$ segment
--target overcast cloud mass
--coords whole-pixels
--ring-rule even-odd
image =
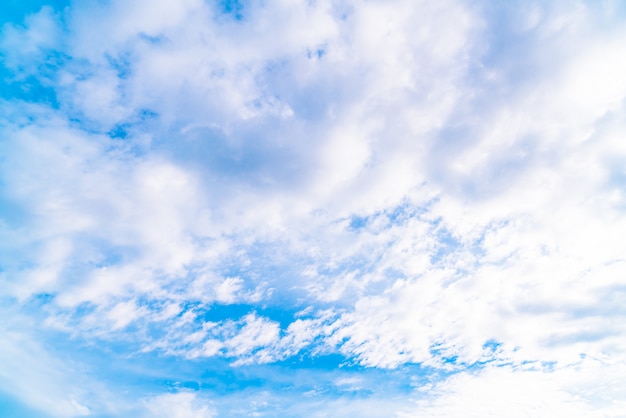
[[[0,416],[17,417],[393,417],[414,418],[505,417],[626,417],[626,7],[622,1],[342,0],[28,0],[6,0],[0,9]]]

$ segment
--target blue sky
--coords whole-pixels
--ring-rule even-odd
[[[620,1],[439,1],[391,0],[241,1],[185,0],[177,1],[5,1],[0,8],[0,414],[13,417],[347,417],[625,417],[626,403],[626,239],[626,57],[626,10]]]

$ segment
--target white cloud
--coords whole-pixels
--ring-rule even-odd
[[[145,405],[148,412],[145,416],[162,418],[207,418],[216,416],[214,411],[193,393],[186,392],[173,393],[160,395],[150,398],[144,400]]]
[[[610,366],[591,362],[576,369],[560,369],[549,372],[535,370],[511,369],[507,367],[490,368],[474,373],[464,373],[454,376],[439,384],[434,389],[424,388],[437,396],[429,399],[417,401],[417,406],[413,411],[400,414],[401,417],[474,417],[526,417],[530,416],[543,417],[563,416],[582,417],[623,417],[623,404],[620,400],[622,388],[613,386],[615,375]],[[605,393],[607,389],[612,393]]]
[[[279,327],[277,323],[260,318],[253,314],[250,314],[243,318],[244,324],[237,334],[226,342],[229,354],[236,356],[240,356],[249,353],[258,348],[266,346],[275,343],[279,336]]]

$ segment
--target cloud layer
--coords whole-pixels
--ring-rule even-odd
[[[625,313],[626,157],[624,110],[626,79],[624,12],[618,2],[513,2],[497,6],[488,2],[364,1],[343,0],[240,2],[186,1],[110,1],[47,6],[1,27],[0,48],[5,86],[0,102],[0,293],[9,337],[0,350],[0,389],[24,405],[43,409],[54,416],[142,414],[188,417],[286,413],[296,416],[382,416],[453,417],[462,409],[472,416],[619,416],[626,345]],[[339,355],[336,385],[303,387],[278,372],[265,376],[262,384],[226,395],[203,385],[207,376],[186,376],[190,386],[136,387],[120,393],[103,363],[131,356],[139,363],[154,358],[223,370],[292,369],[323,374],[308,363]],[[375,395],[363,367],[378,370],[399,384]],[[280,395],[276,385],[284,379],[309,394]],[[84,359],[66,373],[70,357]],[[66,393],[50,391],[54,379]],[[248,406],[235,411],[238,398]]]

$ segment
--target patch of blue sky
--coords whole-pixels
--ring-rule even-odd
[[[128,138],[130,134],[129,131],[132,126],[130,123],[118,123],[114,127],[107,132],[108,136],[113,139],[117,139],[124,140]]]
[[[428,210],[428,204],[424,206],[418,206],[411,204],[408,202],[402,202],[402,203],[392,208],[386,210],[385,213],[389,220],[392,225],[401,225],[405,224],[409,220],[415,218],[421,218],[422,215],[427,214]]]
[[[316,48],[311,48],[307,49],[307,57],[310,59],[320,59],[324,57],[327,53],[326,49],[327,49],[326,45],[321,45]]]
[[[445,364],[456,364],[458,358],[455,347],[445,343],[446,342],[439,342],[431,345],[429,351],[433,357],[437,358]]]
[[[39,12],[43,6],[51,7],[58,12],[62,11],[65,7],[69,6],[73,2],[70,0],[3,0],[1,8],[0,19],[0,26],[7,23],[20,24],[23,22],[25,16]]]
[[[442,367],[450,373],[478,370],[482,369],[487,366],[493,364],[499,367],[503,367],[512,363],[508,362],[503,362],[501,356],[501,351],[503,344],[497,340],[489,339],[482,346],[482,358],[471,362],[463,361],[457,352],[457,348],[444,342],[436,343],[431,346],[429,350],[434,359],[436,359]]]
[[[37,103],[47,105],[51,108],[55,109],[59,109],[59,103],[55,89],[47,83],[43,83],[42,80],[34,76],[30,76],[22,80],[11,80],[7,70],[0,66],[0,77],[2,80],[2,85],[0,88],[0,99],[9,101],[18,100],[31,103]]]
[[[328,371],[335,370],[361,370],[362,367],[355,365],[351,358],[345,356],[339,353],[333,352],[322,352],[319,347],[311,346],[305,348],[295,355],[279,360],[275,364],[283,368],[300,369],[308,369]],[[331,351],[327,349],[326,351]]]
[[[424,382],[433,378],[432,372],[416,366],[409,366],[396,370],[386,370],[346,365],[345,360],[337,366],[334,358],[330,363],[332,367],[318,362],[307,363],[282,361],[271,366],[264,365],[246,366],[226,369],[218,381],[224,385],[225,393],[234,386],[244,390],[252,387],[260,389],[278,391],[297,395],[313,390],[319,395],[334,397],[354,396],[367,397],[375,394],[379,396],[385,394],[409,394],[416,380]],[[214,382],[215,376],[210,375],[205,377]],[[202,387],[216,388],[202,383]]]
[[[463,245],[459,241],[449,230],[442,226],[438,226],[436,229],[437,246],[434,252],[431,256],[431,263],[434,265],[445,262],[446,257],[455,253]],[[438,221],[435,225],[440,224]]]
[[[282,398],[281,403],[302,402],[301,395],[306,392],[311,399],[387,398],[397,396],[405,397],[412,393],[414,387],[442,378],[444,372],[433,370],[416,365],[407,365],[395,370],[368,368],[350,363],[348,358],[338,355],[313,356],[308,359],[302,356],[268,365],[233,366],[227,359],[216,357],[182,361],[178,357],[166,355],[156,352],[130,354],[130,347],[118,343],[96,344],[67,339],[62,336],[47,335],[46,341],[49,348],[63,360],[82,365],[80,368],[91,376],[97,376],[100,382],[117,389],[115,394],[128,402],[160,393],[175,393],[181,391],[192,391],[214,400],[217,409],[228,409],[233,398],[242,400],[264,393],[294,399],[290,402]],[[94,410],[96,417],[102,411]],[[274,405],[281,408],[286,405]]]
[[[239,21],[244,19],[245,6],[246,0],[216,0],[220,11],[224,14],[232,16],[234,19]]]
[[[428,202],[424,205],[419,206],[406,201],[384,210],[368,214],[353,214],[349,219],[349,229],[357,231],[365,229],[374,222],[382,218],[387,220],[386,227],[401,226],[405,224],[412,219],[423,219],[432,224],[431,219],[425,219],[425,215],[428,215],[429,206],[433,202]]]
[[[116,72],[118,79],[123,80],[128,79],[133,73],[132,59],[129,51],[116,56],[112,56],[109,54],[105,55],[110,68]],[[149,38],[151,43],[159,42],[155,40],[153,38]]]
[[[67,112],[67,118],[68,124],[71,128],[86,134],[95,136],[104,135],[108,132],[109,128],[108,126],[102,126],[102,124],[94,121],[87,118],[82,114],[78,114],[70,112]]]
[[[102,134],[108,136],[111,140],[106,147],[107,151],[124,158],[139,157],[147,155],[154,147],[152,136],[146,137],[145,132],[149,132],[157,129],[155,125],[159,124],[159,115],[155,112],[149,109],[141,109],[130,117],[117,123],[111,127],[105,127],[101,132],[95,131],[90,132],[93,134]],[[75,127],[82,129],[84,126],[79,123]]]
[[[14,395],[5,393],[0,389],[0,415],[13,418],[30,418],[34,417],[47,418],[52,418],[52,416],[42,411],[33,409],[29,406],[17,400]]]
[[[201,325],[207,322],[219,323],[226,321],[238,321],[250,314],[257,314],[268,318],[279,323],[285,327],[290,323],[296,312],[284,309],[263,307],[255,304],[235,303],[230,304],[217,302],[206,302],[187,300],[181,304],[181,312],[176,316],[180,317],[189,312],[193,312],[196,316],[196,325]],[[142,302],[145,305],[154,308],[162,304],[162,301],[147,300]]]
[[[271,307],[266,305],[264,306],[236,303],[238,304],[231,304],[213,303],[207,307],[203,314],[198,318],[204,321],[217,322],[228,320],[238,320],[249,314],[256,314],[275,322],[279,323],[283,330],[287,328],[296,318],[296,314],[300,311],[297,309],[287,309],[276,306]]]
[[[483,344],[482,348],[491,352],[496,352],[501,346],[502,348],[502,343],[496,340],[492,339],[490,339]]]
[[[2,181],[0,181],[0,226],[3,223],[8,226],[9,225],[13,228],[18,228],[27,224],[30,217],[28,209],[23,205],[17,202],[6,194],[6,190],[2,190],[4,189]]]
[[[368,220],[371,218],[368,216],[361,216],[353,215],[350,219],[349,228],[352,230],[359,230],[364,228],[367,226]]]
[[[222,393],[223,397],[216,402],[220,409],[228,406],[229,396],[246,398],[247,396],[264,393],[273,401],[264,411],[269,416],[274,416],[282,410],[288,410],[295,405],[306,411],[296,416],[310,416],[315,410],[319,411],[319,406],[313,406],[321,402],[329,402],[335,400],[345,401],[352,400],[360,402],[370,399],[394,399],[399,403],[413,395],[413,389],[417,382],[426,382],[431,378],[424,376],[415,379],[414,371],[409,368],[401,371],[395,371],[371,369],[352,370],[348,369],[339,369],[326,371],[314,370],[304,370],[290,367],[284,369],[277,365],[270,367],[250,367],[246,373],[254,368],[257,375],[267,376],[259,386],[246,388],[237,394],[233,391]],[[230,415],[225,410],[223,415]],[[270,384],[263,384],[269,380]]]
[[[22,305],[22,309],[27,311],[31,309],[39,310],[48,305],[54,300],[55,294],[48,292],[41,292],[43,293],[38,293],[32,296],[29,300],[25,301]]]
[[[5,59],[4,65],[0,60],[0,99],[11,101],[15,100],[44,105],[51,109],[60,109],[61,101],[56,87],[59,68],[65,65],[68,59],[67,55],[61,52],[52,50],[41,50],[36,58],[30,57],[14,60],[11,55],[18,51],[4,50],[2,54]]]

